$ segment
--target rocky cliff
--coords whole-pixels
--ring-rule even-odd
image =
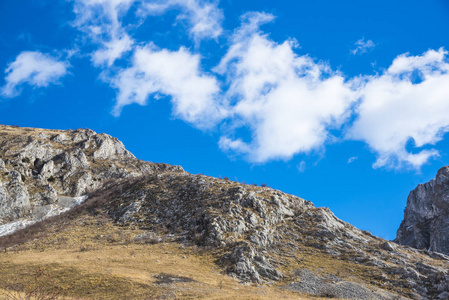
[[[420,184],[409,194],[403,220],[397,232],[396,242],[403,245],[409,245],[416,248],[440,252],[445,254],[449,254],[449,166],[445,166],[437,172],[436,178],[424,184]]]
[[[52,231],[58,231],[65,214],[73,220],[85,213],[92,218],[111,220],[117,227],[135,232],[134,237],[126,242],[139,244],[165,242],[177,243],[184,247],[199,247],[212,255],[217,266],[225,273],[245,283],[278,284],[286,289],[326,297],[353,299],[449,299],[449,257],[427,250],[419,250],[394,244],[372,235],[338,219],[328,208],[317,208],[309,201],[266,187],[242,184],[228,180],[187,173],[179,167],[139,161],[117,139],[85,129],[72,131],[59,131],[1,126],[0,131],[0,152],[2,176],[0,180],[0,218],[4,227],[20,220],[35,221],[52,215],[52,211],[77,207],[54,219]],[[18,247],[14,234],[0,238],[0,244],[7,249]],[[435,191],[441,192],[440,183],[448,170],[443,170],[435,183],[430,184]],[[93,234],[94,243],[99,243],[106,235]],[[36,240],[40,235],[36,232],[31,238]],[[30,229],[26,234],[34,234]]]
[[[182,168],[163,164],[155,164],[138,160],[128,151],[120,141],[106,134],[98,134],[88,129],[82,129],[65,131],[30,128],[23,128],[0,125],[0,236],[38,220],[51,216],[74,206],[84,200],[86,194],[100,188],[106,183],[112,181],[116,183],[130,178],[137,177],[168,169],[182,172]]]

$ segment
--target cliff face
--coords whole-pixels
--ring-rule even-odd
[[[396,242],[403,245],[408,245],[420,249],[427,249],[447,254],[449,254],[449,166],[445,166],[438,171],[436,178],[427,183],[419,185],[409,194],[403,220],[397,232]]]
[[[70,208],[84,200],[86,194],[100,188],[106,183],[113,181],[117,183],[123,180],[148,174],[167,168],[182,171],[181,167],[176,167],[160,164],[154,164],[136,159],[124,146],[120,141],[106,134],[98,134],[88,129],[80,129],[72,131],[64,131],[29,128],[21,128],[10,126],[0,126],[0,236],[8,233],[14,229],[55,214]],[[6,222],[10,225],[2,227]]]
[[[397,295],[417,299],[439,298],[446,299],[449,294],[449,261],[447,256],[432,252],[399,246],[372,235],[338,219],[328,208],[317,208],[309,201],[266,187],[261,187],[200,175],[189,174],[179,167],[140,161],[125,149],[122,143],[115,138],[89,130],[61,131],[0,126],[0,237],[0,245],[6,249],[17,246],[13,231],[29,224],[76,207],[68,212],[72,221],[84,217],[110,220],[118,229],[136,231],[135,236],[125,242],[141,244],[167,241],[181,244],[180,248],[194,246],[209,252],[224,273],[244,282],[263,283],[277,283],[288,289],[328,297],[354,299],[402,299]],[[427,219],[436,215],[435,209],[444,209],[444,200],[430,206],[429,201],[414,204]],[[448,171],[444,169],[436,181],[423,187],[442,195]],[[54,232],[67,225],[63,213],[51,223]],[[94,233],[92,243],[100,243],[105,235]],[[35,240],[38,233],[30,238]],[[59,240],[54,242],[61,246]]]

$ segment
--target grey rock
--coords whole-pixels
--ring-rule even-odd
[[[381,244],[380,247],[382,249],[387,251],[391,251],[390,252],[395,250],[395,246],[393,246],[393,244],[387,241],[387,242]]]
[[[56,135],[51,138],[52,141],[58,143],[62,143],[68,140],[68,139],[65,133],[61,133]]]
[[[445,291],[438,295],[437,299],[445,300],[449,299],[449,292],[447,291]]]
[[[449,220],[449,165],[440,169],[437,174],[436,178],[425,184],[420,184],[409,194],[403,220],[397,232],[396,242],[403,245],[409,245],[418,249],[427,249],[433,251],[440,252],[447,255],[449,254]]]
[[[0,172],[0,225],[17,220],[31,222],[44,216],[50,205],[57,204],[59,196],[74,197],[84,195],[100,188],[112,180],[118,182],[159,172],[185,172],[178,166],[171,166],[163,164],[155,164],[138,160],[128,151],[120,141],[106,134],[98,134],[88,129],[80,129],[73,131],[62,131],[15,127],[0,125]]]
[[[391,293],[384,291],[378,288],[368,287],[362,284],[343,280],[339,278],[324,277],[315,274],[311,271],[307,269],[301,269],[299,275],[299,280],[289,284],[285,288],[326,298],[353,299],[385,300],[388,299],[407,299]]]

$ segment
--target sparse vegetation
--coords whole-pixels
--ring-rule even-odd
[[[436,295],[436,286],[444,282],[448,263],[444,258],[433,260],[427,252],[397,246],[391,247],[382,246],[385,241],[339,220],[326,208],[316,208],[308,201],[269,188],[265,183],[248,185],[229,180],[189,174],[176,167],[139,161],[131,156],[106,158],[98,154],[95,147],[99,147],[96,139],[83,140],[74,146],[66,136],[78,132],[47,131],[38,138],[27,136],[43,133],[37,129],[23,129],[0,126],[0,137],[13,132],[18,143],[46,143],[59,151],[50,160],[31,157],[28,162],[23,160],[20,145],[6,155],[3,181],[20,185],[19,172],[27,192],[46,208],[55,203],[76,199],[57,195],[82,195],[86,190],[78,186],[90,186],[87,201],[60,215],[49,218],[0,239],[0,293],[21,297],[39,292],[47,297],[72,297],[78,299],[143,299],[239,297],[251,299],[298,298],[298,292],[285,290],[286,285],[308,279],[301,271],[308,269],[330,286],[314,292],[318,296],[329,298],[338,296],[331,287],[335,278],[367,285],[410,297],[420,288],[425,287],[426,291],[420,292],[431,297]],[[46,270],[41,277],[37,284],[35,273],[40,270]],[[301,298],[307,299],[307,295],[300,293]],[[82,145],[83,152],[75,152]],[[240,280],[245,281],[247,285],[238,284]]]

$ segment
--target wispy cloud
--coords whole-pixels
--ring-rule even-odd
[[[1,94],[6,97],[14,97],[20,94],[20,88],[24,83],[34,87],[46,87],[49,85],[58,83],[60,78],[67,74],[69,65],[69,63],[65,61],[61,61],[56,57],[36,51],[22,51],[16,58],[5,70],[6,77],[5,78],[6,84],[1,89]]]
[[[126,15],[131,6],[136,0],[74,0],[74,11],[76,18],[72,24],[85,34],[85,38],[91,43],[98,45],[98,47],[92,54],[92,61],[97,66],[111,66],[116,60],[121,58],[125,53],[131,50],[134,42],[123,27],[121,22],[121,18]]]
[[[355,43],[355,45],[356,47],[350,51],[353,55],[358,55],[366,53],[374,48],[377,45],[371,40],[364,41],[366,40],[363,38],[359,40]]]
[[[352,156],[354,157],[350,157],[347,162],[349,164],[350,164],[359,158],[357,157],[359,156]]]
[[[306,169],[306,163],[304,160],[302,161],[297,165],[297,169],[300,173],[304,173]]]
[[[171,9],[176,9],[180,10],[177,20],[188,25],[188,31],[191,36],[197,43],[204,39],[214,39],[220,36],[223,31],[221,24],[224,18],[222,10],[218,8],[218,1],[196,0],[160,0],[158,1],[145,1],[139,11],[139,15],[143,16],[150,15],[160,15]]]
[[[410,56],[406,54],[398,56],[384,73],[380,75],[364,77],[365,83],[360,89],[362,100],[356,110],[357,118],[347,134],[347,138],[365,141],[378,156],[373,167],[410,167],[419,168],[431,158],[440,155],[436,149],[428,149],[422,148],[428,145],[433,145],[442,139],[444,134],[449,131],[449,65],[446,51],[440,48],[438,51],[430,50],[419,56]],[[412,148],[407,148],[408,143],[412,141]]]
[[[97,0],[74,0],[74,11],[76,18],[72,24],[82,32],[84,33],[84,39],[90,43],[97,45],[97,49],[92,53],[92,61],[95,66],[104,67],[111,67],[115,61],[121,58],[127,53],[133,50],[135,42],[128,32],[122,21],[128,14],[132,7],[135,6],[136,15],[132,16],[132,27],[136,28],[149,16],[158,16],[164,14],[169,10],[176,9],[180,11],[176,19],[181,22],[186,24],[190,35],[198,45],[202,39],[215,38],[221,35],[222,31],[221,23],[223,19],[223,15],[222,10],[218,8],[218,3],[205,0]]]

